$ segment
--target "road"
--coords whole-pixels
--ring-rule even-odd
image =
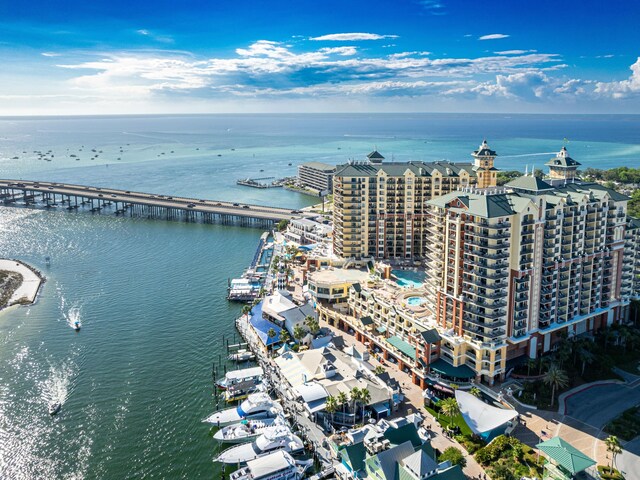
[[[239,216],[278,221],[309,215],[300,211],[277,207],[264,206],[214,200],[209,200],[122,190],[92,186],[20,180],[0,180],[0,189],[6,188],[31,193],[44,193],[69,196],[77,196],[95,200],[118,202],[167,208],[173,208],[203,213]]]

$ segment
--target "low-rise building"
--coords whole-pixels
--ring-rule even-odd
[[[298,218],[290,220],[285,233],[285,238],[300,245],[320,244],[329,239],[332,232],[332,227],[330,223],[321,221],[317,218]]]
[[[306,162],[298,166],[298,181],[304,187],[313,191],[319,195],[331,193],[333,186],[333,175],[336,170],[336,166],[320,162]]]
[[[370,276],[368,271],[355,269],[329,268],[319,270],[307,273],[307,279],[309,291],[316,300],[329,303],[340,303],[346,301],[349,289],[352,285],[357,284],[365,283]]]

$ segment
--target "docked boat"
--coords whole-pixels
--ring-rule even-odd
[[[216,386],[220,389],[225,390],[231,386],[237,384],[247,381],[253,381],[256,383],[260,383],[264,375],[264,370],[260,367],[252,367],[244,369],[231,371],[226,373],[224,378],[216,381]]]
[[[247,462],[247,466],[236,471],[230,474],[230,480],[298,480],[302,478],[305,472],[312,464],[312,460],[301,462],[297,462],[286,452],[281,450]]]
[[[255,359],[255,355],[249,350],[243,349],[239,349],[237,352],[230,354],[228,358],[233,361],[240,362],[248,361],[251,360]]]
[[[230,448],[221,453],[215,461],[226,464],[243,464],[254,459],[276,451],[282,450],[290,454],[301,453],[304,449],[304,443],[299,437],[293,434],[288,426],[284,425],[267,430],[252,442],[239,445]]]
[[[280,425],[286,425],[284,418],[279,414],[276,418],[271,418],[248,420],[244,420],[238,423],[226,426],[222,428],[215,433],[213,438],[221,443],[234,444],[251,441],[263,433],[268,429],[274,428]]]
[[[271,399],[267,393],[262,392],[251,394],[239,406],[215,412],[202,421],[220,426],[223,426],[238,422],[244,419],[249,420],[255,419],[272,418],[282,412],[282,408],[280,404]]]
[[[48,410],[49,415],[53,416],[55,415],[61,410],[62,404],[58,402],[56,402],[49,405]]]
[[[246,398],[252,393],[263,392],[267,390],[267,384],[260,382],[257,383],[252,380],[248,380],[231,386],[224,392],[224,399],[228,402],[232,402],[242,400]]]

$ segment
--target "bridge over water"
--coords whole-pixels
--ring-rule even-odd
[[[193,222],[232,224],[253,227],[268,227],[282,220],[286,220],[307,215],[301,211],[282,208],[230,202],[163,195],[90,186],[59,183],[18,180],[0,180],[0,200],[6,205],[18,204],[40,206],[48,209],[63,208],[69,210],[84,209],[94,213],[102,212],[146,218]]]

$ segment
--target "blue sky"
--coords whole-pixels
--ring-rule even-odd
[[[443,0],[349,1],[295,0],[285,1],[147,0],[39,1],[11,2],[0,0],[0,115],[41,114],[263,112],[425,111],[467,112],[640,113],[640,1],[552,0]]]

